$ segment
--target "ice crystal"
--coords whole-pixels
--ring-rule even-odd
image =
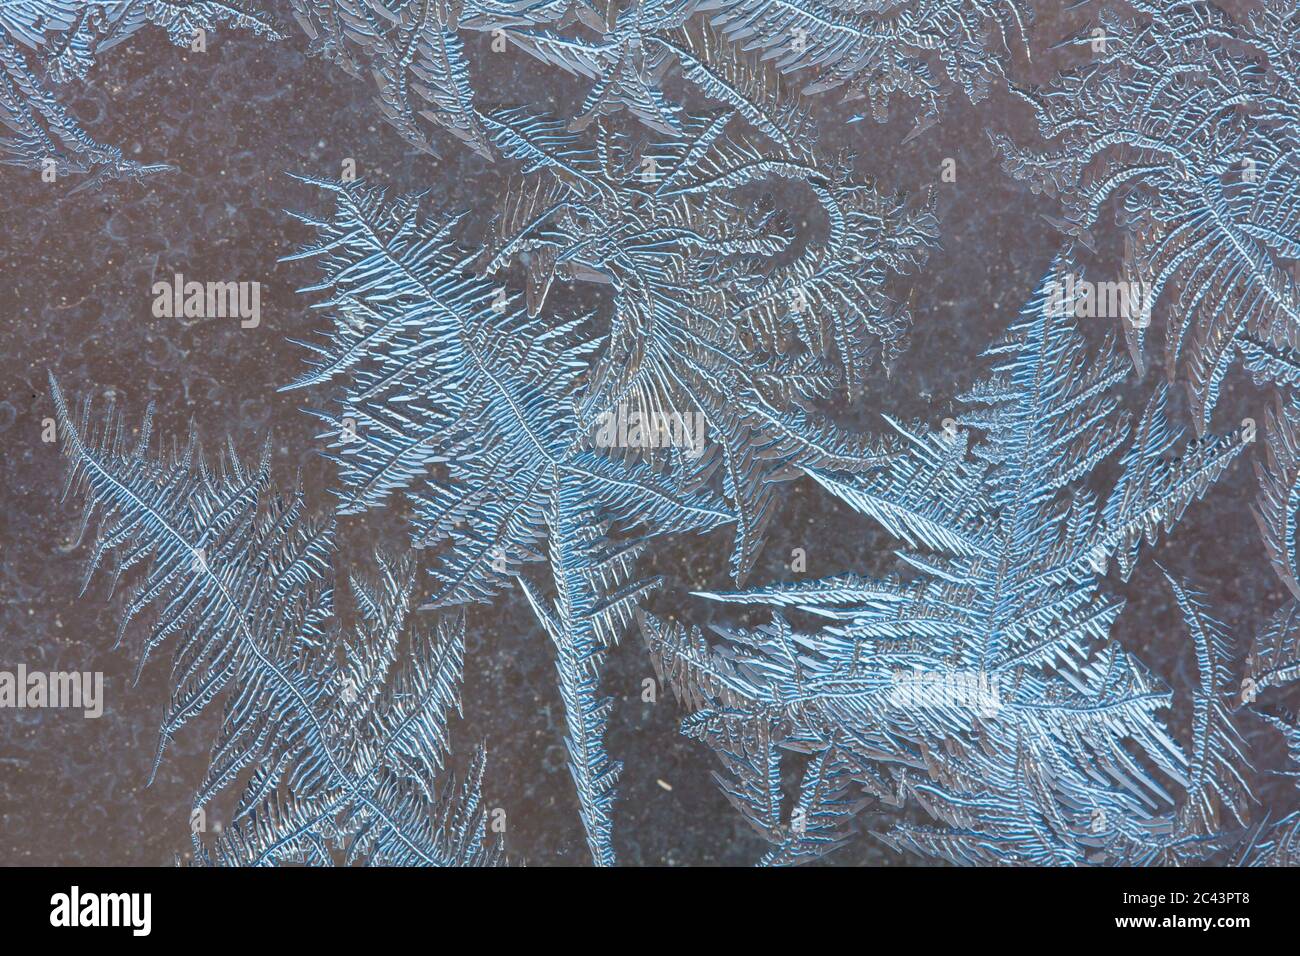
[[[8,128],[0,135],[0,152],[8,154],[4,162],[57,175],[88,174],[87,186],[109,178],[140,175],[168,168],[164,163],[142,163],[124,158],[119,147],[100,143],[82,129],[75,116],[61,104],[57,90],[64,84],[82,80],[98,57],[148,24],[164,28],[174,44],[189,46],[198,31],[212,31],[220,24],[245,29],[270,38],[278,38],[267,16],[238,2],[189,2],[182,4],[152,0],[12,0],[0,5],[0,123]]]
[[[845,86],[851,99],[868,99],[873,116],[885,120],[891,95],[899,93],[918,101],[918,130],[934,122],[951,83],[960,87],[976,103],[984,98],[992,81],[1004,76],[1007,55],[1027,42],[1028,10],[1017,0],[871,0],[829,4],[818,0],[635,0],[626,4],[546,4],[538,8],[496,0],[466,0],[464,22],[471,29],[497,31],[539,60],[592,81],[578,120],[624,108],[656,130],[680,133],[680,106],[663,91],[662,79],[674,70],[705,95],[727,104],[787,139],[792,121],[803,123],[799,106],[768,73],[765,63],[778,74],[798,74],[805,95]]]
[[[893,847],[961,863],[1136,862],[1193,858],[1222,848],[1206,821],[1221,805],[1235,819],[1246,796],[1233,758],[1238,742],[1215,699],[1225,678],[1222,633],[1202,620],[1194,628],[1203,680],[1192,755],[1185,754],[1159,717],[1171,694],[1151,671],[1110,637],[1123,603],[1105,594],[1100,578],[1111,558],[1127,578],[1143,538],[1152,541],[1216,480],[1244,446],[1240,434],[1185,444],[1165,416],[1165,388],[1157,388],[1136,426],[1120,410],[1113,392],[1130,370],[1110,345],[1090,355],[1069,313],[1049,292],[1069,266],[1060,262],[1004,338],[986,352],[998,363],[963,399],[969,408],[933,434],[896,424],[910,451],[874,475],[851,477],[805,468],[817,483],[908,545],[898,556],[910,574],[875,581],[856,574],[709,597],[778,608],[770,624],[754,629],[721,629],[722,644],[712,647],[699,631],[646,616],[642,625],[662,672],[690,710],[682,731],[707,743],[724,764],[723,790],[772,845],[765,862],[790,863],[814,859],[848,839],[854,815],[868,802],[899,805],[912,801],[944,826],[897,825],[882,836]],[[1121,474],[1103,504],[1096,500],[1086,481],[1103,461],[1121,451]],[[808,753],[798,796],[787,809],[781,788],[782,754]],[[780,609],[811,613],[831,622],[819,631],[800,632]],[[1193,621],[1200,605],[1184,591],[1181,601]]]
[[[856,386],[872,353],[885,358],[896,348],[902,313],[880,289],[885,275],[919,263],[930,241],[932,216],[849,178],[847,167],[822,167],[779,150],[769,154],[726,132],[733,113],[683,120],[686,137],[638,149],[599,124],[585,141],[556,121],[510,108],[481,115],[495,148],[524,165],[525,178],[506,194],[484,253],[459,246],[460,217],[430,214],[417,195],[392,201],[365,183],[313,181],[336,197],[333,219],[308,220],[318,239],[295,258],[316,259],[335,325],[310,347],[318,358],[292,388],[342,381],[340,407],[320,412],[340,473],[340,511],[351,514],[381,505],[396,491],[411,494],[415,544],[437,548],[429,606],[491,601],[517,578],[555,647],[573,774],[593,859],[612,863],[610,809],[619,766],[603,750],[608,703],[598,696],[600,661],[654,581],[637,581],[632,561],[643,537],[737,525],[732,572],[742,578],[759,550],[780,482],[797,462],[856,473],[883,465],[889,453],[818,418],[814,400]],[[764,180],[798,184],[818,200],[828,221],[828,236],[777,265],[795,238],[790,224],[765,201],[743,206],[733,199],[745,187]],[[587,279],[611,288],[613,317],[560,315],[553,285]],[[547,551],[555,600],[548,603],[523,568]],[[524,301],[502,281],[516,262],[526,275]],[[626,441],[619,424],[629,419],[651,441]]]
[[[432,630],[408,624],[415,590],[413,561],[381,558],[373,582],[358,574],[351,581],[358,622],[351,633],[343,628],[333,606],[334,521],[312,516],[299,489],[281,493],[271,484],[268,452],[250,469],[231,448],[214,471],[207,466],[193,431],[186,443],[152,451],[152,406],[135,436],[112,409],[95,424],[87,401],[75,415],[52,380],[58,430],[69,465],[67,488],[86,501],[82,529],[97,525],[88,575],[110,558],[114,582],[124,576],[135,581],[124,600],[118,643],[139,616],[153,614],[136,675],[163,644],[172,644],[171,697],[163,715],[155,773],[169,739],[218,700],[223,714],[206,773],[194,799],[196,821],[218,793],[236,788],[233,817],[212,846],[204,845],[201,826],[193,826],[197,859],[225,865],[354,862],[379,864],[474,865],[497,861],[501,848],[488,838],[479,793],[484,756],[476,754],[467,778],[458,789],[444,770],[448,749],[447,711],[457,709],[464,650],[464,618],[449,618]]]
[[[1272,0],[1238,24],[1212,4],[1149,5],[1149,17],[1131,18],[1103,10],[1099,27],[1077,40],[1092,50],[1092,60],[1045,89],[1025,92],[1037,113],[1042,135],[1053,142],[1047,149],[1021,148],[1004,135],[995,136],[1009,173],[1061,198],[1067,213],[1063,228],[1085,240],[1111,197],[1122,197],[1117,215],[1129,238],[1123,277],[1143,304],[1123,325],[1135,358],[1140,364],[1152,306],[1165,301],[1167,374],[1184,376],[1192,396],[1197,427],[1207,427],[1226,371],[1239,356],[1260,380],[1300,385],[1300,289],[1291,268],[1300,255],[1300,23],[1291,0]]]

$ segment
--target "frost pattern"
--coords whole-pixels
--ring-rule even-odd
[[[109,178],[137,177],[169,168],[163,163],[142,163],[124,158],[120,148],[95,141],[59,102],[59,87],[82,79],[98,57],[148,24],[164,28],[175,45],[188,46],[197,30],[214,31],[219,24],[249,30],[269,39],[280,39],[265,15],[234,0],[179,3],[150,0],[10,0],[0,5],[0,123],[7,127],[0,135],[0,153],[6,154],[5,163],[40,170],[51,160],[58,175],[83,174],[90,176],[83,186],[93,186]]]
[[[381,558],[374,579],[352,578],[356,629],[344,630],[334,610],[331,574],[335,554],[334,521],[312,516],[299,489],[277,492],[269,476],[269,446],[252,469],[230,447],[214,471],[208,467],[193,432],[186,443],[151,451],[152,405],[135,437],[112,409],[93,424],[88,401],[72,414],[57,384],[51,381],[59,431],[69,466],[67,489],[86,501],[81,533],[95,523],[95,545],[86,576],[111,559],[113,580],[136,579],[124,599],[119,644],[138,616],[153,613],[136,674],[166,642],[172,645],[171,697],[163,716],[155,773],[170,738],[219,699],[224,714],[204,778],[193,800],[196,813],[227,788],[239,787],[231,824],[210,847],[193,835],[199,862],[233,865],[356,863],[384,865],[478,865],[498,861],[501,848],[487,838],[479,792],[484,756],[478,751],[460,788],[443,772],[448,752],[447,712],[458,708],[464,645],[464,617],[447,618],[433,630],[409,624],[414,592],[414,562]]]
[[[1006,61],[1013,49],[1025,47],[1031,16],[1029,9],[1017,0],[855,0],[845,3],[810,0],[705,0],[700,9],[709,10],[712,23],[745,50],[758,49],[784,73],[807,71],[817,77],[803,87],[808,95],[847,84],[851,96],[865,97],[876,120],[886,119],[890,95],[898,92],[917,101],[917,131],[935,122],[947,90],[941,80],[959,86],[973,103],[985,99],[993,82],[1006,76]]]
[[[681,487],[694,486],[718,469],[738,526],[730,570],[739,581],[751,569],[773,510],[773,497],[791,459],[848,471],[868,471],[884,462],[887,450],[825,424],[812,413],[821,398],[855,395],[871,365],[890,366],[911,317],[882,290],[887,276],[915,271],[927,256],[934,232],[933,214],[852,178],[850,157],[833,164],[761,148],[728,129],[736,114],[726,112],[685,122],[686,136],[635,148],[624,136],[599,130],[595,149],[582,148],[557,122],[509,110],[491,118],[497,141],[511,157],[526,162],[529,176],[507,194],[489,244],[489,275],[516,261],[524,267],[529,312],[541,312],[555,278],[609,285],[613,301],[608,334],[578,409],[580,428],[594,433],[603,417],[624,408],[645,421],[682,413],[704,420],[705,448],[693,459],[678,452],[671,457],[672,480]],[[800,238],[789,217],[768,200],[740,203],[742,188],[768,183],[800,185],[818,202],[830,228],[822,242],[808,236],[801,254],[783,264],[781,258]]]
[[[1194,629],[1203,681],[1192,754],[1184,753],[1159,716],[1171,693],[1144,665],[1109,638],[1123,603],[1106,595],[1098,580],[1111,558],[1127,578],[1143,539],[1151,542],[1219,477],[1244,446],[1240,434],[1185,443],[1165,416],[1165,388],[1157,389],[1138,423],[1130,422],[1111,393],[1130,371],[1110,344],[1092,356],[1070,317],[1049,292],[1069,266],[1059,261],[1005,337],[988,349],[995,370],[967,394],[953,428],[930,432],[894,423],[909,451],[875,475],[854,478],[806,468],[815,482],[907,544],[898,554],[906,574],[875,581],[856,574],[707,597],[777,608],[770,624],[754,629],[719,629],[724,642],[712,647],[700,631],[647,616],[641,622],[654,656],[689,711],[682,732],[705,742],[723,762],[722,786],[731,801],[773,845],[764,862],[782,864],[811,860],[845,842],[855,813],[871,801],[898,806],[912,801],[943,826],[897,825],[882,836],[893,847],[958,863],[1128,863],[1195,859],[1222,847],[1214,821],[1241,819],[1246,792],[1233,759],[1240,742],[1216,701],[1226,677],[1224,635],[1203,620]],[[1103,503],[1084,484],[1099,464],[1119,452],[1120,476]],[[807,754],[797,795],[787,808],[781,787],[783,753]],[[798,631],[782,609],[815,614],[829,623],[817,632]],[[1182,600],[1192,620],[1200,607],[1187,591]]]
[[[321,263],[337,322],[315,368],[296,384],[310,384],[341,376],[347,385],[339,413],[323,413],[340,467],[342,512],[366,511],[400,489],[414,495],[414,543],[438,549],[428,606],[443,607],[489,601],[519,580],[554,643],[573,771],[594,860],[613,862],[609,813],[619,766],[605,754],[603,740],[608,702],[598,696],[600,660],[628,618],[621,593],[634,554],[590,537],[590,528],[605,522],[653,527],[658,532],[706,530],[731,520],[724,503],[706,491],[678,489],[644,463],[618,463],[585,449],[573,411],[579,376],[595,343],[581,335],[582,319],[546,324],[532,317],[494,284],[472,273],[452,238],[456,220],[440,224],[419,219],[417,196],[388,203],[381,192],[363,184],[317,183],[336,194],[336,219],[316,224],[321,239],[303,253]],[[549,549],[556,598],[552,607],[520,575],[523,564],[536,559],[544,541]]]
[[[626,112],[657,133],[682,136],[690,116],[682,106],[681,83],[741,115],[766,137],[790,150],[816,140],[803,97],[844,86],[849,100],[864,100],[875,119],[885,121],[891,96],[898,93],[918,101],[917,133],[934,122],[951,87],[960,87],[975,103],[985,98],[992,82],[1003,77],[1011,50],[1025,47],[1030,16],[1021,0],[856,0],[852,3],[825,3],[812,0],[559,0],[536,3],[503,0],[292,0],[295,15],[314,49],[357,76],[372,76],[384,116],[405,138],[423,152],[436,152],[422,119],[445,128],[485,157],[489,155],[463,35],[468,34],[480,50],[475,69],[488,70],[510,51],[523,51],[540,63],[583,79],[590,89],[568,123],[579,131],[601,117]],[[800,76],[787,84],[782,75]]]
[[[1054,142],[1048,149],[1020,148],[1003,135],[994,136],[1009,173],[1061,198],[1067,214],[1062,228],[1084,240],[1110,198],[1121,196],[1118,218],[1129,238],[1123,279],[1147,287],[1152,302],[1167,302],[1165,356],[1168,374],[1186,378],[1198,428],[1207,428],[1225,373],[1239,356],[1260,380],[1300,385],[1300,288],[1292,271],[1300,253],[1300,20],[1291,0],[1270,0],[1239,25],[1212,4],[1149,5],[1150,19],[1127,18],[1108,10],[1100,14],[1104,45],[1086,66],[1058,78],[1050,88],[1025,93],[1037,112],[1042,135]],[[1149,311],[1124,324],[1134,358],[1141,365]],[[1098,42],[1091,32],[1077,40],[1082,46]]]
[[[1277,610],[1263,630],[1255,636],[1241,687],[1240,703],[1251,706],[1253,712],[1283,735],[1292,766],[1287,774],[1295,778],[1300,787],[1300,718],[1285,706],[1281,693],[1300,682],[1300,589],[1296,581],[1297,549],[1295,526],[1300,519],[1300,457],[1297,453],[1297,436],[1300,425],[1300,406],[1293,397],[1287,404],[1280,401],[1268,416],[1265,433],[1269,463],[1256,465],[1261,474],[1257,516],[1275,570],[1293,597]],[[1275,821],[1265,820],[1255,828],[1239,856],[1240,862],[1248,865],[1293,866],[1300,864],[1300,811]]]
[[[610,703],[599,695],[600,662],[656,582],[637,579],[633,561],[646,536],[737,526],[732,572],[742,578],[758,553],[779,485],[797,462],[859,473],[885,464],[889,452],[818,419],[813,400],[852,387],[868,356],[897,348],[899,312],[879,288],[886,274],[917,265],[929,244],[932,217],[834,170],[726,136],[730,113],[686,121],[688,137],[635,150],[627,139],[598,126],[589,145],[557,121],[508,108],[482,116],[494,146],[525,165],[525,177],[505,198],[483,255],[457,244],[460,218],[427,213],[418,195],[392,201],[366,184],[312,180],[336,199],[333,219],[304,219],[318,235],[297,257],[314,260],[333,328],[312,344],[313,365],[291,388],[342,382],[340,407],[318,412],[340,471],[339,510],[352,514],[383,505],[398,491],[411,494],[415,545],[436,548],[429,607],[489,602],[517,580],[554,645],[572,770],[593,860],[613,863],[610,810],[619,769],[602,744]],[[765,201],[743,206],[730,198],[745,186],[767,179],[803,184],[825,209],[831,233],[782,266],[773,264],[795,239],[791,225]],[[701,421],[699,444],[627,448],[601,438],[612,417],[625,414],[646,422]],[[610,287],[612,315],[566,317],[556,311],[554,286],[581,280]],[[552,575],[547,588],[531,583],[524,568],[545,550]],[[491,277],[514,265],[524,272],[523,296]]]
[[[680,108],[655,82],[675,69],[697,90],[738,110],[764,119],[791,138],[790,114],[799,111],[769,72],[801,75],[801,93],[811,95],[846,86],[849,99],[864,99],[876,120],[887,119],[890,96],[899,93],[918,101],[917,131],[935,122],[950,83],[961,87],[974,103],[984,99],[993,80],[1004,77],[1006,56],[1026,42],[1029,12],[1018,0],[859,0],[845,4],[814,0],[635,0],[626,4],[543,5],[536,11],[529,5],[492,0],[466,0],[464,25],[479,30],[501,30],[510,41],[540,60],[593,82],[577,121],[623,108],[654,129],[680,133]]]
[[[483,130],[473,104],[473,93],[463,46],[455,27],[453,5],[447,0],[404,0],[385,4],[372,0],[293,0],[293,13],[310,41],[312,51],[326,57],[358,77],[369,75],[378,88],[377,101],[384,117],[412,146],[436,157],[437,152],[422,120],[448,131],[485,158],[491,158]]]
[[[52,383],[70,476],[99,532],[93,560],[134,578],[118,640],[151,607],[158,615],[140,660],[173,643],[173,688],[158,747],[219,696],[225,717],[195,809],[238,787],[236,819],[216,841],[194,843],[198,863],[495,864],[481,805],[482,749],[458,786],[446,768],[464,655],[464,608],[519,588],[553,646],[570,770],[592,860],[611,866],[619,763],[604,747],[612,702],[600,687],[605,656],[637,616],[658,667],[690,711],[682,729],[717,753],[725,795],[772,845],[765,863],[806,863],[846,843],[864,806],[916,804],[939,826],[897,825],[882,838],[895,848],[959,863],[1073,863],[1296,862],[1300,815],[1254,824],[1229,633],[1196,588],[1166,573],[1199,665],[1186,749],[1164,724],[1173,691],[1113,639],[1122,605],[1101,586],[1110,560],[1127,579],[1140,554],[1218,479],[1244,445],[1240,435],[1189,441],[1167,421],[1163,384],[1134,423],[1110,393],[1131,371],[1109,341],[1095,356],[1048,294],[1070,265],[1060,260],[1007,336],[989,349],[995,371],[968,394],[955,426],[937,432],[892,421],[892,441],[849,434],[820,415],[823,402],[854,397],[873,368],[890,368],[911,318],[884,283],[919,269],[936,237],[933,211],[854,177],[852,156],[820,156],[808,98],[839,88],[883,122],[896,92],[915,103],[916,134],[935,121],[951,88],[980,103],[1025,38],[1029,15],[1016,0],[632,0],[543,0],[291,0],[313,50],[375,85],[382,115],[416,149],[436,156],[434,130],[447,131],[485,159],[518,165],[480,249],[460,245],[463,219],[358,182],[313,180],[336,204],[300,257],[316,260],[332,327],[310,342],[311,368],[286,388],[335,387],[319,417],[338,473],[336,512],[355,515],[409,496],[414,546],[434,551],[430,580],[417,579],[415,560],[387,558],[349,580],[350,610],[336,615],[333,598],[334,524],[232,451],[210,471],[195,441],[153,455],[148,416],[133,449],[120,419],[73,415]],[[1106,47],[1086,67],[1026,96],[1053,146],[1038,152],[995,136],[1008,172],[1062,198],[1065,231],[1087,244],[1102,206],[1118,193],[1129,239],[1124,276],[1174,300],[1166,327],[1168,374],[1186,368],[1201,431],[1236,356],[1262,381],[1297,386],[1297,132],[1300,22],[1291,3],[1273,0],[1239,23],[1208,4],[1138,3],[1134,20],[1103,10]],[[0,116],[9,163],[91,174],[87,182],[154,171],[86,135],[53,93],[144,24],[161,25],[178,45],[219,23],[277,36],[260,14],[226,3],[16,1],[0,6]],[[636,562],[655,536],[735,527],[730,572],[739,585],[753,567],[784,481],[801,473],[903,541],[900,575],[875,581],[856,574],[705,597],[776,609],[763,627],[718,629],[719,643],[642,609],[661,581],[638,574]],[[476,105],[465,33],[583,78],[588,92],[571,117]],[[1267,420],[1258,515],[1270,561],[1297,599],[1300,411],[1282,398]],[[1294,602],[1256,638],[1239,697],[1300,755],[1300,723],[1275,697],[1300,674]],[[695,417],[705,425],[699,446],[611,449],[601,429],[630,411],[643,423]],[[826,227],[806,230],[754,186],[804,194]],[[566,314],[560,302],[582,282],[602,290],[595,314]],[[1102,502],[1094,498],[1095,470],[1118,455],[1118,480]],[[1144,320],[1123,327],[1134,363],[1144,365]],[[417,595],[439,613],[433,628],[414,623]],[[638,120],[649,142],[615,127],[624,114]],[[801,774],[793,801],[782,790],[793,758]],[[830,623],[801,631],[805,613]]]

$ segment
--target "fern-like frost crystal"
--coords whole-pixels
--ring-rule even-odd
[[[168,741],[207,707],[221,701],[223,717],[204,779],[195,797],[196,812],[229,787],[238,790],[233,817],[213,847],[194,840],[199,861],[232,864],[367,862],[375,864],[474,865],[496,861],[500,849],[488,838],[478,790],[484,764],[480,751],[459,789],[443,771],[448,751],[447,713],[457,707],[464,650],[464,618],[450,618],[431,630],[410,626],[415,586],[412,562],[381,559],[374,581],[353,577],[356,630],[345,631],[334,609],[331,573],[335,553],[334,520],[313,518],[298,490],[283,495],[271,486],[268,453],[251,469],[230,448],[215,471],[207,466],[195,440],[152,452],[151,410],[134,436],[113,410],[93,425],[88,402],[75,416],[52,381],[59,431],[69,466],[68,489],[86,501],[82,532],[94,523],[97,532],[89,572],[111,559],[114,577],[136,581],[124,599],[119,641],[138,617],[153,616],[139,664],[170,643],[172,696],[164,712],[155,771]]]
[[[173,43],[188,47],[199,31],[212,31],[220,25],[250,30],[269,39],[279,38],[265,14],[235,2],[166,2],[162,0],[10,0],[0,6],[0,124],[7,128],[0,134],[0,152],[7,154],[4,162],[58,175],[88,174],[88,186],[114,177],[136,177],[167,168],[166,164],[146,164],[124,158],[120,148],[94,140],[59,100],[59,87],[81,80],[98,57],[148,24],[164,28]]]
[[[586,140],[556,121],[511,108],[482,116],[495,149],[524,165],[524,179],[506,195],[482,256],[457,244],[460,218],[430,215],[418,195],[391,201],[365,183],[314,182],[335,196],[334,218],[310,223],[318,238],[295,258],[314,258],[325,276],[311,291],[324,292],[335,326],[310,348],[317,358],[293,388],[341,381],[344,393],[337,410],[320,411],[340,472],[340,510],[348,514],[380,506],[399,490],[412,497],[414,544],[436,550],[430,607],[490,601],[519,579],[555,648],[573,773],[593,859],[612,863],[609,813],[619,766],[602,748],[608,705],[598,694],[599,662],[653,583],[637,581],[632,564],[642,537],[737,526],[732,574],[743,578],[759,551],[779,486],[796,462],[858,473],[882,466],[891,453],[818,419],[816,400],[855,389],[869,359],[889,360],[907,319],[880,289],[887,274],[919,265],[930,243],[933,216],[850,179],[846,168],[816,166],[802,153],[763,150],[726,132],[734,113],[682,120],[687,136],[638,149],[600,124]],[[741,206],[732,196],[765,178],[804,186],[825,211],[829,235],[783,263],[778,257],[795,241],[789,222],[765,201]],[[558,285],[595,281],[612,292],[611,315],[557,315]],[[525,566],[547,553],[553,588],[529,585]],[[624,441],[626,420],[658,441]],[[513,270],[523,271],[524,300],[505,283]]]
[[[723,643],[712,647],[699,631],[646,616],[642,625],[662,671],[690,710],[682,731],[707,743],[724,763],[723,786],[731,800],[773,845],[766,863],[802,862],[837,846],[849,836],[854,813],[868,802],[918,805],[943,826],[898,825],[882,836],[893,847],[966,864],[1125,862],[1188,858],[1216,843],[1207,819],[1236,818],[1246,796],[1234,769],[1237,740],[1207,691],[1191,756],[1172,738],[1161,716],[1171,693],[1151,671],[1109,637],[1123,604],[1103,592],[1099,578],[1112,558],[1127,577],[1142,539],[1153,540],[1218,478],[1244,446],[1239,435],[1188,443],[1166,422],[1164,389],[1158,390],[1135,425],[1119,410],[1113,391],[1129,370],[1110,345],[1091,355],[1070,317],[1049,292],[1066,268],[1060,263],[1004,338],[988,349],[995,371],[969,391],[955,428],[931,433],[896,425],[909,451],[874,475],[855,478],[808,468],[815,482],[907,544],[898,555],[907,574],[878,580],[852,575],[709,597],[776,607],[772,623],[756,630],[722,629]],[[1206,623],[1197,632],[1206,687],[1220,688],[1223,635]],[[781,789],[782,753],[808,753],[798,796],[788,808]],[[1119,452],[1122,474],[1103,502],[1084,483],[1101,462]],[[812,613],[828,623],[810,634],[794,628],[783,609]]]
[[[995,136],[1009,173],[1060,197],[1067,212],[1066,230],[1084,239],[1112,197],[1121,197],[1117,214],[1129,237],[1123,277],[1142,304],[1123,323],[1135,360],[1141,364],[1152,307],[1167,301],[1165,355],[1169,378],[1178,373],[1189,385],[1197,428],[1207,428],[1226,372],[1240,358],[1259,380],[1290,386],[1300,385],[1300,293],[1292,267],[1300,255],[1300,21],[1291,0],[1272,0],[1239,23],[1211,4],[1152,5],[1149,18],[1131,19],[1103,10],[1100,28],[1077,41],[1094,49],[1091,63],[1059,78],[1050,88],[1027,92],[1050,148],[1041,150],[1017,148],[1006,136]]]

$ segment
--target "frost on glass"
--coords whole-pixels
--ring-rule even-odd
[[[278,38],[268,17],[252,5],[235,2],[190,2],[182,4],[161,0],[10,0],[0,5],[0,126],[0,158],[5,163],[58,174],[87,175],[86,187],[114,177],[137,177],[169,168],[165,163],[125,159],[119,146],[99,142],[82,128],[78,120],[61,102],[62,87],[84,81],[95,61],[141,28],[150,25],[164,28],[173,44],[189,47],[198,31],[211,31],[222,25],[245,29],[270,39]]]
[[[728,131],[732,113],[689,119],[686,137],[643,145],[600,125],[584,136],[547,117],[509,108],[482,115],[493,145],[523,166],[523,175],[503,196],[482,250],[458,242],[463,217],[432,210],[420,195],[392,199],[363,182],[312,181],[335,199],[332,218],[301,217],[317,236],[296,258],[313,259],[324,276],[308,293],[322,293],[333,324],[311,343],[311,368],[288,388],[338,382],[344,391],[337,405],[318,411],[338,470],[339,511],[363,513],[404,492],[412,504],[412,543],[433,552],[425,605],[440,608],[492,601],[519,582],[555,649],[570,761],[593,859],[613,863],[610,812],[619,765],[603,751],[608,702],[598,692],[603,651],[620,636],[655,583],[637,578],[634,559],[648,537],[734,526],[733,575],[742,580],[760,550],[781,483],[801,464],[860,474],[889,462],[892,446],[838,428],[817,410],[817,400],[853,392],[870,365],[888,362],[899,347],[907,313],[883,293],[884,277],[918,267],[932,241],[933,215],[852,179],[847,164],[820,166],[778,148],[767,151]],[[800,186],[822,207],[831,226],[789,258],[797,230],[768,198],[739,202],[743,187],[772,181]],[[565,315],[555,289],[585,282],[607,289],[609,308],[594,314]],[[646,432],[680,423],[663,443],[627,442],[614,423],[630,419]],[[551,573],[541,586],[530,579],[527,566],[544,557]]]
[[[625,113],[656,132],[681,136],[690,117],[683,105],[688,90],[735,111],[768,136],[789,148],[814,138],[804,97],[836,89],[880,121],[887,119],[891,97],[902,96],[915,105],[917,133],[937,121],[945,98],[957,88],[975,103],[986,98],[992,83],[1003,80],[1013,51],[1026,51],[1031,10],[1019,0],[857,0],[848,4],[813,0],[554,0],[538,3],[503,0],[293,0],[294,14],[316,51],[359,77],[372,77],[384,115],[414,146],[433,152],[426,125],[439,125],[487,156],[473,73],[499,70],[510,52],[524,51],[534,62],[582,79],[588,91],[565,119],[577,131],[601,117]]]
[[[867,805],[918,806],[940,826],[900,823],[880,835],[894,848],[965,864],[1183,861],[1219,849],[1218,821],[1240,820],[1247,793],[1237,771],[1239,737],[1217,701],[1226,679],[1224,635],[1203,621],[1194,627],[1207,706],[1190,754],[1171,736],[1163,717],[1172,693],[1153,672],[1110,637],[1124,604],[1102,586],[1110,560],[1127,579],[1144,539],[1151,543],[1213,484],[1245,446],[1239,434],[1188,441],[1165,417],[1166,389],[1158,388],[1136,423],[1120,409],[1113,392],[1132,370],[1111,343],[1094,353],[1049,290],[1070,267],[1060,261],[1004,337],[987,350],[994,370],[963,397],[965,409],[937,431],[895,423],[908,452],[874,474],[856,477],[805,468],[819,485],[901,540],[898,575],[874,580],[857,574],[708,596],[721,601],[774,607],[770,624],[755,628],[722,628],[714,645],[698,629],[644,616],[641,625],[662,673],[689,710],[681,729],[711,747],[724,767],[719,779],[730,800],[773,845],[764,862],[783,864],[812,860],[845,842],[855,815]],[[1119,476],[1104,499],[1094,496],[1085,481],[1102,463],[1117,456]],[[798,795],[785,799],[781,772],[797,754],[806,754]],[[790,623],[790,610],[822,617],[826,625],[808,632]]]
[[[1086,243],[1099,217],[1111,204],[1128,237],[1123,278],[1150,291],[1123,327],[1138,366],[1147,361],[1145,341],[1153,307],[1163,306],[1165,374],[1187,382],[1198,428],[1208,427],[1224,376],[1233,362],[1241,359],[1260,382],[1300,385],[1300,292],[1294,268],[1300,254],[1300,21],[1291,0],[1273,0],[1237,22],[1210,4],[1147,5],[1149,16],[1128,17],[1103,9],[1098,26],[1076,40],[1091,53],[1089,62],[1042,89],[1023,91],[1037,113],[1046,148],[1013,143],[1006,135],[994,134],[1008,173],[1060,198],[1066,212],[1061,227]]]
[[[462,615],[449,616],[433,624],[414,622],[415,568],[410,558],[379,558],[374,573],[349,576],[354,625],[344,628],[334,605],[335,526],[332,516],[315,515],[298,488],[277,489],[269,473],[269,446],[250,468],[231,447],[210,467],[193,432],[184,443],[153,442],[151,406],[139,428],[130,430],[115,409],[93,417],[88,401],[71,410],[53,380],[51,384],[68,472],[66,491],[85,502],[81,533],[95,529],[87,577],[107,562],[113,582],[128,581],[118,636],[145,634],[136,677],[153,654],[171,648],[171,697],[164,711],[154,772],[175,734],[219,700],[222,717],[205,776],[194,797],[194,820],[223,791],[237,791],[231,823],[208,842],[202,826],[193,827],[196,861],[226,865],[367,863],[395,865],[478,865],[498,861],[501,847],[488,836],[479,791],[484,757],[474,754],[467,779],[458,786],[447,771],[449,711],[458,711],[466,626]]]

